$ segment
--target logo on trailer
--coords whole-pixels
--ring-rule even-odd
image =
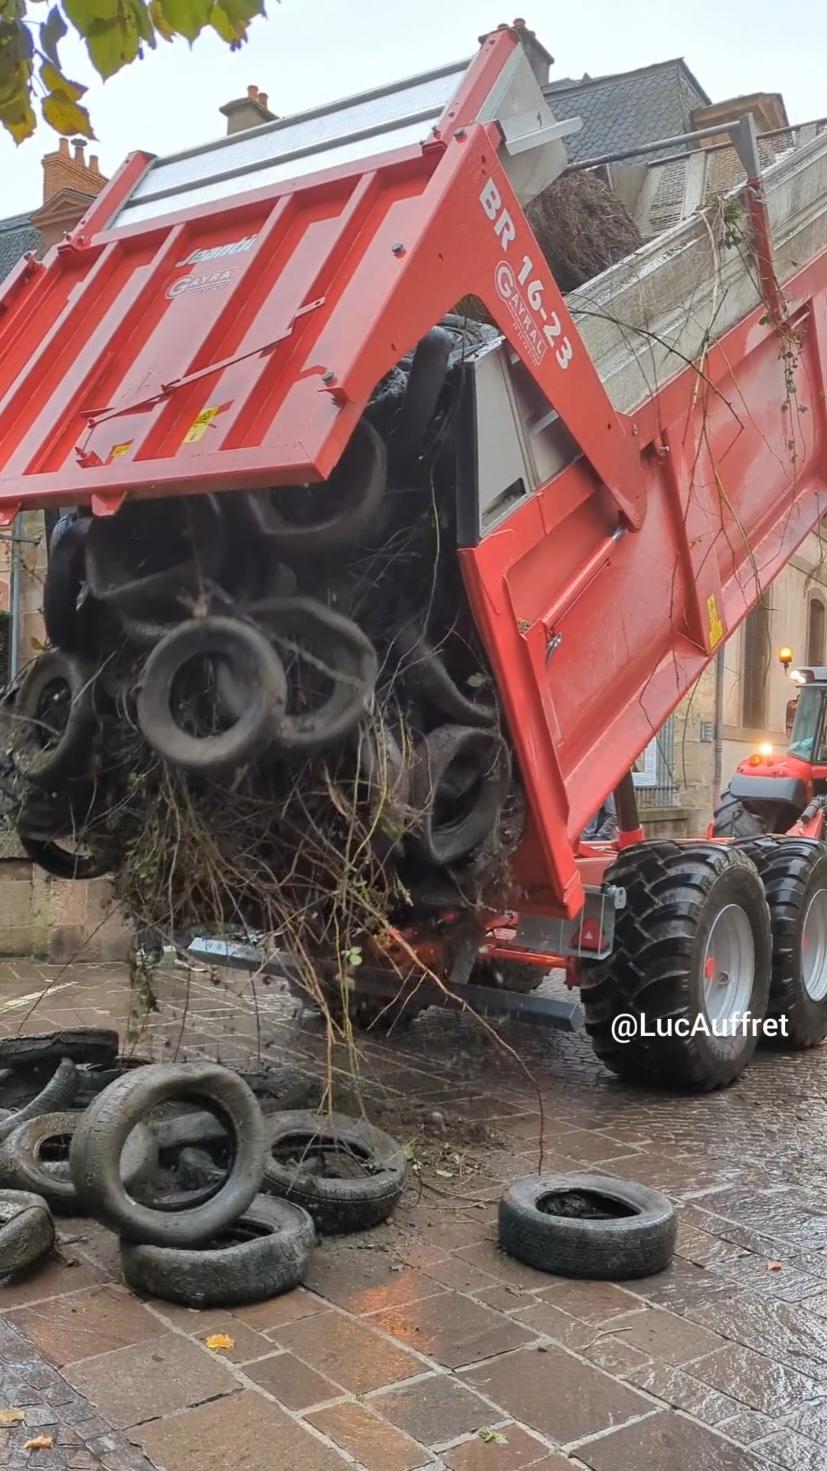
[[[518,287],[513,270],[507,262],[500,261],[495,270],[495,283],[498,294],[508,306],[523,341],[536,362],[541,362],[546,352],[546,344],[529,308]]]
[[[553,347],[556,363],[562,369],[566,369],[574,356],[570,339],[563,334],[563,324],[557,311],[543,304],[547,283],[541,275],[534,277],[535,265],[530,255],[523,255],[519,271],[515,271],[504,259],[496,265],[494,276],[497,293],[508,306],[527,349],[538,365],[542,361],[549,346]],[[517,227],[513,216],[503,204],[501,193],[493,179],[487,179],[479,198],[481,207],[493,230],[501,249],[506,253],[517,240]]]
[[[176,268],[201,264],[211,261],[248,252],[253,246],[258,237],[254,234],[236,241],[213,247],[196,249],[186,258],[178,262]]]

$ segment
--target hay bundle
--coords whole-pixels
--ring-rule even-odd
[[[565,293],[581,286],[643,244],[639,230],[625,205],[593,172],[577,171],[561,175],[528,205],[526,214],[560,289]]]

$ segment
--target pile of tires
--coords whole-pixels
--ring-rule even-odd
[[[381,873],[392,924],[471,906],[475,878],[490,862],[516,780],[498,706],[462,592],[452,526],[459,514],[450,436],[456,432],[462,359],[494,329],[453,316],[431,330],[379,385],[326,482],[151,499],[129,497],[115,515],[95,516],[84,507],[61,517],[52,538],[42,601],[49,646],[30,662],[0,705],[0,753],[10,764],[18,836],[31,859],[57,878],[87,879],[128,867],[140,822],[141,776],[150,772],[199,810],[208,828],[223,794],[237,789],[269,811],[280,811],[294,791],[334,793],[326,813],[351,810],[365,833],[364,860]],[[302,854],[301,822],[238,832],[221,850],[228,877],[220,914],[196,915],[197,924],[265,928],[267,877],[253,894],[232,882],[239,850],[263,876],[289,871]],[[170,912],[171,899],[162,914],[134,905],[152,923],[184,928],[194,917]],[[331,891],[314,872],[320,910]],[[313,913],[303,898],[280,909]]]
[[[207,1063],[130,1063],[117,1057],[117,1034],[82,1030],[0,1040],[0,1278],[32,1266],[54,1244],[53,1214],[90,1215],[118,1235],[124,1281],[138,1292],[196,1307],[229,1306],[266,1299],[291,1290],[303,1282],[317,1235],[366,1230],[386,1220],[402,1195],[407,1159],[398,1143],[365,1121],[283,1105],[302,1101],[308,1090],[294,1072],[250,1075],[249,1080],[220,1065]]]

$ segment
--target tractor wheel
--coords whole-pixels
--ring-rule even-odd
[[[827,1034],[827,844],[816,840],[767,837],[738,845],[754,862],[763,881],[770,911],[773,942],[769,1016],[786,1019],[786,1034],[778,1036],[778,1044],[800,1051],[818,1044]]]
[[[721,838],[755,838],[768,832],[770,825],[766,817],[727,790],[722,793],[720,805],[716,808],[713,819],[714,836]]]
[[[737,1026],[737,1018],[764,1019],[768,1002],[771,949],[769,909],[755,865],[742,849],[705,842],[681,843],[667,841],[637,844],[623,851],[607,873],[605,880],[626,890],[626,905],[617,915],[613,956],[583,965],[581,983],[586,1025],[598,1058],[620,1076],[675,1088],[706,1091],[732,1084],[748,1063],[758,1042],[751,1025]]]

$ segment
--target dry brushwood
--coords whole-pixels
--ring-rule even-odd
[[[583,285],[643,244],[642,236],[626,206],[594,173],[580,170],[561,175],[527,206],[526,214],[560,289],[565,293]]]

